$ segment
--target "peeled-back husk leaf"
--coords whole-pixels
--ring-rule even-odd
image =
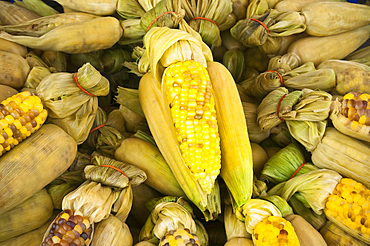
[[[90,245],[93,246],[133,246],[133,238],[130,231],[128,225],[123,222],[114,216],[115,215],[110,214],[109,217],[101,221],[95,225],[94,231],[94,237]]]
[[[125,87],[118,86],[117,91],[116,101],[120,104],[134,112],[142,117],[146,117],[145,116],[141,108],[139,98],[139,93],[137,89],[123,88]]]
[[[141,42],[143,37],[145,34],[145,30],[143,30],[140,24],[140,19],[125,19],[120,22],[121,26],[124,31],[122,36],[118,42],[118,44],[123,45],[125,45],[137,43]],[[127,2],[129,1],[123,0],[119,0],[119,2]],[[135,1],[137,0],[132,0]]]
[[[92,161],[92,165],[86,166],[84,170],[86,179],[101,183],[105,185],[121,189],[126,188],[129,184],[129,182],[132,186],[136,186],[142,183],[146,180],[146,176],[145,172],[135,166],[131,165],[103,156],[99,155],[94,155]],[[101,167],[101,165],[108,165],[120,169],[123,173],[120,172],[110,167]]]
[[[229,51],[225,52],[223,59],[223,64],[226,66],[233,76],[234,79],[236,83],[240,82],[240,80],[242,76],[244,68],[244,55],[241,51],[235,50],[227,50]]]
[[[366,47],[361,48],[353,52],[343,59],[346,60],[356,62],[369,66],[370,64],[370,46],[366,46]]]
[[[269,10],[269,6],[267,1],[265,0],[250,0],[249,4],[247,8],[246,16],[244,16],[248,19],[253,17],[252,16],[258,15],[262,15],[263,14]]]
[[[205,246],[209,246],[209,236],[205,227],[199,220],[195,219],[194,220],[194,221],[196,225],[196,236],[198,237],[200,244],[201,245]]]
[[[132,207],[133,203],[133,196],[131,184],[129,183],[127,187],[122,190],[118,198],[114,204],[111,211],[115,213],[115,217],[119,219],[121,222],[125,223],[127,218],[128,217]]]
[[[127,19],[133,19],[140,18],[146,12],[141,5],[137,0],[128,0],[130,1],[124,0],[118,0],[117,3],[116,10],[117,12],[122,18]]]
[[[286,72],[298,67],[302,64],[301,58],[298,55],[294,53],[286,53],[286,54],[279,56],[277,56],[270,58],[268,65],[268,68],[269,70],[282,69]]]
[[[340,132],[349,136],[363,141],[370,142],[370,126],[367,126],[362,124],[358,124],[355,129],[352,126],[352,121],[345,117],[342,113],[342,105],[338,98],[333,102],[333,110],[330,116],[330,118],[334,127]]]
[[[62,210],[71,209],[75,214],[79,214],[88,217],[91,223],[96,223],[106,218],[108,218],[111,211],[112,206],[119,196],[120,191],[93,181],[87,180],[75,190],[65,196],[62,203]]]
[[[277,216],[282,217],[282,215],[279,209],[272,203],[268,201],[260,199],[251,199],[243,205],[240,209],[236,210],[236,215],[239,219],[245,223],[246,231],[251,234],[253,234],[254,227],[261,221],[265,218],[271,216]]]
[[[233,207],[229,205],[226,205],[224,211],[224,221],[227,240],[228,241],[234,238],[251,238],[251,234],[249,234],[246,230],[245,224],[239,219],[236,216],[233,210]]]
[[[320,142],[325,132],[327,124],[327,120],[317,121],[306,121],[290,120],[286,122],[286,124],[292,137],[295,139],[305,147],[310,152],[314,150],[319,142]]]
[[[336,87],[336,80],[335,73],[333,69],[318,69],[313,71],[305,73],[300,75],[286,80],[284,83],[285,86],[292,89],[296,89],[300,90],[306,88],[314,90],[318,89],[321,90],[328,91]]]
[[[286,200],[279,196],[275,195],[270,195],[272,196],[266,196],[260,197],[263,199],[269,201],[275,205],[279,210],[281,213],[283,218],[284,217],[293,214],[293,210],[291,206],[290,206]]]
[[[341,180],[342,176],[336,172],[328,169],[318,169],[296,176],[289,180],[281,183],[275,186],[267,192],[269,196],[270,195],[278,195],[288,201],[298,191],[308,203],[314,212],[318,214],[322,214],[326,202],[328,197],[333,191],[338,182]]]
[[[23,88],[27,88],[36,89],[36,88],[42,80],[42,79],[51,74],[49,68],[44,67],[40,66],[36,66],[31,69],[23,86]]]
[[[297,143],[292,143],[287,146],[283,148],[278,152],[274,155],[266,162],[262,171],[263,179],[266,179],[275,184],[288,180],[299,167],[306,161],[308,155]],[[305,163],[295,175],[299,175],[313,170],[319,169],[310,163]]]

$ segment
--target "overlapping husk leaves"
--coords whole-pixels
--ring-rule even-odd
[[[86,63],[80,68],[76,74],[66,73],[67,72],[54,73],[44,77],[36,89],[36,93],[41,99],[44,105],[48,110],[49,114],[48,121],[59,126],[75,139],[78,144],[80,144],[86,140],[93,124],[98,107],[98,100],[97,96],[106,96],[109,92],[109,81],[96,70],[90,63]],[[95,95],[93,96],[89,95],[78,87],[75,81],[78,81],[79,85],[90,94]]]

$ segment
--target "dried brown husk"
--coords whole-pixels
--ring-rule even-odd
[[[291,12],[279,12],[273,9],[268,11],[261,15],[255,15],[251,17],[241,21],[237,22],[235,26],[230,29],[232,36],[238,40],[246,46],[258,46],[262,45],[269,39],[273,39],[277,37],[289,36],[297,33],[301,33],[305,31],[306,27],[302,18],[299,12],[289,11]],[[253,19],[263,22],[268,29],[268,30],[258,22],[254,21]],[[279,50],[280,47],[272,49],[275,50]],[[275,42],[270,41],[271,45]]]
[[[36,88],[37,95],[41,98],[44,106],[48,109],[49,115],[49,121],[61,127],[75,139],[78,144],[80,144],[86,140],[92,125],[94,121],[98,106],[98,100],[97,96],[106,96],[109,92],[109,81],[96,70],[90,63],[86,63],[80,68],[75,76],[80,86],[90,93],[96,96],[91,96],[81,90],[76,84],[73,77],[73,74],[63,72],[50,74],[44,78]]]
[[[127,224],[123,222],[116,217],[110,213],[109,217],[101,221],[95,225],[94,232],[94,236],[91,242],[90,246],[133,246],[133,238],[129,228]]]
[[[259,143],[261,142],[270,136],[270,130],[262,131],[261,130],[257,121],[257,113],[258,105],[257,105],[253,103],[246,102],[242,102],[243,108],[247,123],[248,129],[249,138],[251,142]]]

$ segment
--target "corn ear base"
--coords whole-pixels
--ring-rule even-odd
[[[247,129],[247,125],[242,105],[236,85],[231,74],[222,64],[215,62],[207,62],[207,68],[214,91],[216,107],[216,111],[219,127],[219,132],[221,140],[221,170],[220,174],[234,198],[236,207],[240,207],[246,203],[252,196],[253,178],[253,169],[252,152]]]

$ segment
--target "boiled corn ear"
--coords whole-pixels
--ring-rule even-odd
[[[367,246],[369,245],[353,237],[341,229],[333,223],[329,221],[325,224],[325,225],[320,231],[328,246],[345,246],[349,245],[356,246]]]

